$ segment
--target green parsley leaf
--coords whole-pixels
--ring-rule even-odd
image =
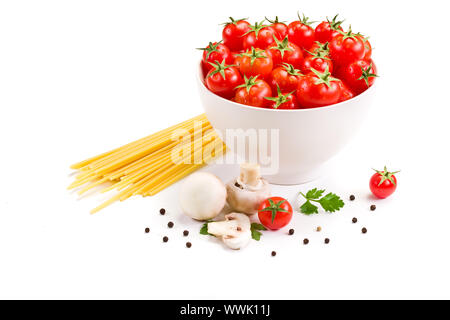
[[[318,213],[318,207],[314,205],[308,200],[300,207],[301,212],[307,215],[316,214]]]
[[[267,230],[262,224],[256,223],[252,223],[251,226],[251,235],[254,240],[259,241],[262,234],[262,233],[257,230]]]
[[[333,212],[338,211],[344,206],[344,202],[340,199],[340,197],[333,193],[328,193],[328,194],[319,200],[319,202],[324,210],[328,212]]]
[[[307,192],[306,197],[309,199],[319,199],[325,191],[326,190],[319,190],[316,188],[313,189]]]
[[[327,212],[333,212],[338,211],[344,206],[344,202],[340,198],[340,197],[333,193],[329,193],[322,197],[325,190],[319,190],[316,188],[308,191],[305,196],[301,191],[300,193],[307,201],[300,207],[300,211],[306,215],[317,214],[318,212],[318,207],[311,202],[319,203],[323,209]]]

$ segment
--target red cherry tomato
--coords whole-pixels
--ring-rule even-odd
[[[357,36],[358,37],[363,41],[364,45],[365,51],[363,59],[364,60],[368,61],[371,60],[372,52],[372,47],[367,37],[364,37],[362,34],[358,33]]]
[[[254,76],[258,76],[263,79],[270,75],[273,67],[273,62],[271,56],[264,51],[259,49],[252,48],[251,50],[245,53],[241,54],[236,61],[236,63],[239,67],[242,74],[248,77]]]
[[[283,64],[282,66],[276,68],[271,72],[270,85],[274,93],[277,89],[278,86],[282,92],[289,92],[297,90],[299,79],[302,75],[299,70],[294,68],[291,64]]]
[[[333,70],[333,64],[330,58],[321,51],[318,51],[318,53],[311,55],[306,56],[302,63],[300,67],[301,71],[306,74],[310,72],[312,68],[318,71],[323,72],[328,69],[331,73]]]
[[[243,50],[243,38],[242,40],[243,35],[250,31],[250,24],[243,19],[236,20],[230,17],[231,22],[227,22],[222,32],[222,38],[226,46],[232,51],[238,51]]]
[[[375,196],[381,199],[387,198],[389,196],[393,194],[397,187],[397,180],[394,174],[398,173],[400,171],[393,172],[389,172],[385,166],[383,171],[374,170],[377,172],[371,177],[369,185],[370,189]]]
[[[228,47],[227,47],[219,41],[214,43],[210,42],[206,48],[199,48],[199,50],[203,50],[202,64],[203,68],[204,74],[206,74],[214,67],[210,63],[226,61],[224,63],[228,65],[234,63],[234,58],[231,52]]]
[[[332,38],[340,34],[339,31],[343,31],[341,25],[344,21],[336,21],[336,20],[338,16],[337,14],[331,21],[329,20],[321,22],[315,29],[315,34],[316,40],[322,43],[331,42]]]
[[[278,96],[276,97],[272,97],[264,98],[270,101],[269,108],[278,109],[285,109],[290,110],[295,109],[299,109],[299,107],[297,99],[294,93],[296,91],[294,91],[287,93],[282,93],[279,87],[277,87],[277,92]]]
[[[278,16],[276,16],[274,20],[271,20],[266,17],[265,19],[271,24],[270,26],[274,29],[276,33],[275,36],[276,36],[278,40],[280,40],[284,39],[287,35],[287,30],[288,28],[286,24],[285,23],[278,20]]]
[[[352,33],[351,28],[348,33],[338,35],[331,40],[329,44],[330,55],[334,63],[340,65],[347,65],[357,60],[363,59],[365,53],[365,49],[363,41],[357,35]]]
[[[211,63],[215,67],[209,71],[205,79],[205,83],[208,89],[214,93],[218,95],[228,99],[233,97],[235,90],[235,88],[243,83],[243,80],[238,69],[233,66],[226,66],[224,62],[220,63]]]
[[[331,77],[331,73],[327,71],[323,73],[321,73],[313,69],[311,73],[299,79],[297,94],[297,98],[301,107],[306,108],[312,108],[325,106],[334,104],[340,101],[339,100],[341,95],[341,80]]]
[[[265,49],[273,43],[275,42],[276,33],[275,29],[270,26],[265,26],[262,21],[261,23],[256,22],[255,25],[252,25],[250,30],[243,37],[243,46],[245,50],[248,50],[254,47],[254,48]]]
[[[257,79],[257,75],[256,77],[245,78],[245,83],[236,87],[237,89],[234,99],[235,102],[240,103],[246,105],[257,107],[268,107],[271,102],[265,98],[272,97],[272,91],[269,85],[263,80]]]
[[[273,66],[277,67],[283,63],[287,63],[292,65],[296,68],[300,68],[303,60],[303,55],[302,51],[298,46],[294,44],[289,42],[287,36],[281,41],[275,38],[275,43],[269,46],[266,51],[271,57],[273,61]]]
[[[341,74],[342,73],[341,77],[351,89],[351,90],[357,94],[359,94],[363,92],[373,85],[374,81],[377,76],[377,70],[375,64],[371,61],[361,60],[357,60],[346,67],[342,69]]]
[[[289,224],[292,218],[293,212],[292,206],[290,204],[286,199],[279,197],[272,197],[267,199],[261,203],[258,209],[258,216],[261,223],[268,229],[273,230],[277,230],[282,228]]]
[[[355,95],[344,83],[343,81],[340,82],[341,88],[341,96],[339,100],[339,102],[342,102],[350,99],[354,97]]]
[[[299,21],[294,21],[288,25],[288,35],[289,41],[295,44],[303,49],[307,49],[311,47],[315,40],[314,28],[310,27],[311,22],[308,22],[308,18],[303,15],[303,19],[299,17]]]

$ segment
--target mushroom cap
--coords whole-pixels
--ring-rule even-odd
[[[242,183],[239,178],[230,181],[226,186],[227,190],[227,199],[228,203],[233,210],[239,212],[244,213],[248,215],[252,215],[257,213],[258,207],[263,201],[271,196],[271,188],[269,183],[265,179],[261,178],[260,179],[259,187],[257,188],[248,186]]]
[[[180,192],[180,204],[183,212],[192,218],[198,220],[208,220],[217,216],[221,211],[225,205],[226,201],[226,189],[223,183],[213,174],[205,172],[198,172],[187,177],[182,186]]]

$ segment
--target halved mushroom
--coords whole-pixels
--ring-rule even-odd
[[[219,238],[223,241],[225,245],[232,249],[236,250],[240,249],[244,247],[250,242],[251,238],[251,226],[250,219],[246,215],[239,213],[230,213],[225,216],[225,221],[212,222],[208,223],[208,233],[212,234]]]
[[[235,211],[251,215],[256,214],[260,203],[271,196],[271,189],[269,184],[265,179],[260,176],[260,168],[259,164],[242,163],[241,166],[240,176],[228,183],[226,187],[227,189],[227,201],[231,208]]]

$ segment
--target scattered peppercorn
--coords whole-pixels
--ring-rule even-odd
[[[350,195],[349,199],[352,201],[356,200],[355,199],[355,196],[354,195]]]
[[[271,254],[273,257],[276,256],[276,251],[272,251]]]
[[[325,238],[324,241],[325,244],[327,244],[331,241],[330,240],[329,238]]]
[[[317,232],[320,232],[322,230],[321,226],[318,226],[316,229]]]
[[[184,236],[188,236],[189,235],[189,231],[188,230],[184,230],[183,233]]]
[[[191,242],[187,242],[186,245],[187,248],[191,248],[192,245]]]
[[[173,228],[174,224],[174,223],[170,221],[168,224],[168,226],[169,228]]]
[[[295,231],[294,229],[290,229],[289,231],[289,235],[293,235]]]
[[[364,226],[362,229],[362,233],[364,234],[367,233],[367,230]]]
[[[150,229],[149,228],[145,228],[145,233],[149,233],[150,231]]]
[[[163,208],[160,209],[160,214],[163,215],[166,213],[166,210]]]
[[[163,237],[163,242],[168,242],[169,238],[166,236]]]
[[[371,205],[370,208],[371,211],[375,211],[376,209],[376,205]]]
[[[352,220],[352,223],[357,223],[357,221],[358,221],[356,217],[355,216]]]
[[[310,242],[309,241],[306,237],[303,241],[303,244],[306,245]]]

